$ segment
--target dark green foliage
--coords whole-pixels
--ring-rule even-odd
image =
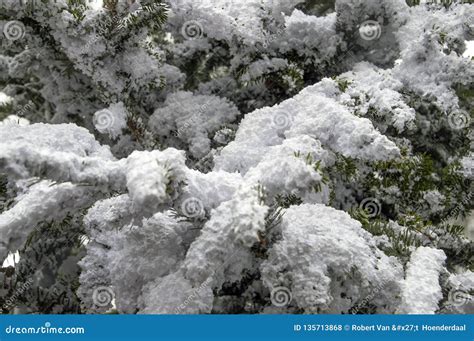
[[[356,160],[346,157],[340,154],[337,154],[337,155],[334,167],[335,171],[339,174],[343,176],[344,179],[349,181],[354,178],[357,174],[357,165]]]
[[[241,78],[247,70],[247,66],[237,71],[237,79],[242,88],[254,86],[264,87],[271,92],[273,96],[279,99],[290,97],[287,95],[293,95],[302,90],[305,85],[303,77],[304,74],[302,70],[295,65],[290,65],[287,67],[277,71],[273,71],[252,79],[249,81],[242,81]],[[272,105],[276,103],[271,103]]]

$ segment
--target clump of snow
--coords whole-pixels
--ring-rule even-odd
[[[73,124],[49,125],[40,123],[26,126],[0,126],[0,164],[12,176],[23,178],[34,176],[46,177],[56,181],[70,181],[74,183],[89,184],[114,188],[123,188],[125,180],[121,162],[116,160],[112,155],[108,146],[101,146],[88,131]]]
[[[461,171],[466,177],[470,179],[474,179],[474,153],[470,153],[470,154],[464,157],[461,161],[462,168]]]
[[[458,109],[458,99],[452,85],[457,84],[471,84],[474,78],[474,73],[471,61],[458,55],[463,50],[463,46],[456,46],[456,42],[462,42],[469,29],[465,23],[474,15],[474,6],[470,5],[454,6],[452,11],[430,11],[426,6],[417,6],[411,9],[411,15],[407,23],[396,32],[397,39],[401,46],[401,56],[402,62],[393,68],[393,73],[404,85],[420,95],[432,98],[441,109],[447,112]]]
[[[183,171],[185,159],[184,152],[173,149],[168,149],[162,152],[158,151],[146,152],[134,151],[127,159],[127,187],[136,209],[155,212],[158,207],[165,203],[169,204],[176,194],[181,182],[184,178]]]
[[[332,58],[336,54],[338,46],[342,46],[343,42],[342,37],[337,34],[336,29],[336,13],[331,14],[323,17],[319,17],[307,15],[296,9],[290,15],[285,17],[285,28],[281,37],[275,38],[275,44],[282,53],[293,51],[299,55],[306,57],[305,63],[319,64]]]
[[[21,249],[31,232],[39,222],[54,219],[60,220],[64,218],[71,209],[83,209],[89,206],[93,201],[93,197],[88,190],[67,182],[60,184],[55,184],[50,181],[42,181],[29,187],[27,192],[17,197],[17,202],[8,210],[0,214],[0,259],[4,260],[9,251],[14,251]],[[71,206],[65,207],[63,202],[71,202]]]
[[[181,26],[181,34],[186,39],[199,39],[204,37],[231,42],[234,36],[247,45],[252,46],[257,43],[264,43],[265,39],[265,26],[263,22],[264,18],[270,18],[270,13],[272,18],[281,18],[281,12],[290,12],[301,0],[286,1],[258,0],[248,0],[243,2],[224,0],[180,0],[176,1],[170,1],[170,5],[173,12],[172,20]]]
[[[195,288],[185,277],[182,270],[156,280],[145,287],[141,299],[141,304],[143,307],[139,313],[150,314],[197,314],[210,313],[212,309],[212,305],[214,297],[212,288],[207,280]]]
[[[273,198],[278,195],[296,195],[310,202],[320,202],[327,201],[327,192],[324,197],[326,200],[322,199],[318,189],[318,185],[322,185],[322,176],[315,168],[314,162],[321,161],[323,166],[326,164],[328,157],[328,152],[323,149],[320,142],[308,136],[302,135],[297,137],[285,140],[282,145],[270,147],[268,151],[259,164],[252,168],[246,173],[244,178],[247,183],[259,184],[263,185],[269,198]],[[314,163],[309,163],[308,156]]]
[[[184,257],[185,251],[181,234],[180,222],[166,213],[158,213],[148,219],[144,220],[142,226],[132,226],[127,228],[121,233],[117,233],[116,241],[112,246],[108,256],[111,261],[108,266],[111,271],[111,282],[116,292],[121,294],[117,296],[116,304],[120,311],[134,313],[139,308],[138,303],[142,287],[158,278],[163,277],[174,271]],[[147,251],[143,252],[144,247]]]
[[[414,109],[408,106],[400,92],[403,88],[403,84],[393,76],[391,70],[384,70],[365,62],[363,62],[355,65],[352,71],[340,75],[339,79],[349,82],[347,90],[342,96],[340,102],[354,108],[354,112],[358,115],[365,116],[370,109],[375,109],[377,117],[386,117],[386,125],[395,127],[398,132],[402,132],[408,128],[413,128],[416,116]]]
[[[211,141],[208,136],[216,133],[225,124],[233,121],[239,113],[238,109],[228,100],[215,96],[199,95],[195,95],[191,92],[179,91],[168,96],[162,108],[157,109],[150,118],[149,127],[154,133],[163,138],[176,139],[185,144],[189,149],[192,155],[197,158],[202,157],[210,151],[210,147]]]
[[[211,212],[211,218],[205,224],[199,237],[192,243],[180,268],[176,271],[150,284],[144,292],[143,301],[144,306],[142,313],[206,313],[211,312],[213,299],[212,288],[219,288],[227,280],[234,281],[241,278],[242,272],[252,266],[253,256],[249,249],[258,239],[258,233],[264,230],[265,217],[268,207],[260,203],[258,189],[245,186],[238,190],[231,200],[224,202],[216,209]]]
[[[240,274],[237,270],[242,270],[248,264],[246,259],[241,256],[237,268],[232,270],[225,267],[225,263],[232,254],[241,252],[249,257],[250,253],[247,249],[253,245],[258,239],[258,233],[263,231],[266,213],[268,208],[260,202],[258,190],[254,188],[243,187],[236,193],[232,199],[221,204],[212,214],[211,218],[205,225],[200,236],[191,246],[187,254],[184,266],[186,270],[186,278],[197,284],[205,281],[211,276],[215,285],[224,281],[223,275],[225,270],[228,276],[239,278]]]
[[[312,137],[320,141],[324,148],[347,156],[370,160],[385,160],[399,156],[399,149],[395,144],[376,130],[368,119],[357,117],[351,114],[348,110],[333,99],[328,97],[320,89],[322,85],[318,84],[306,88],[294,97],[275,106],[259,109],[246,115],[242,121],[236,134],[235,140],[225,147],[215,161],[216,168],[229,171],[238,170],[245,173],[251,167],[256,165],[268,152],[270,147],[282,144],[286,138],[294,138],[304,135]]]
[[[208,212],[218,207],[222,202],[230,200],[238,189],[243,183],[243,179],[241,175],[237,173],[230,173],[222,171],[214,171],[207,173],[203,173],[191,169],[186,171],[186,185],[182,188],[184,198],[194,198],[199,200],[202,204],[204,210]]]
[[[86,254],[79,263],[81,270],[80,281],[81,285],[78,291],[78,296],[81,298],[83,309],[94,313],[107,311],[108,307],[96,306],[93,301],[93,293],[96,287],[110,286],[111,254],[111,247],[117,239],[118,235],[124,226],[130,226],[133,217],[130,211],[131,201],[128,195],[125,194],[98,201],[89,209],[84,219],[85,230],[91,241],[86,246]]]

